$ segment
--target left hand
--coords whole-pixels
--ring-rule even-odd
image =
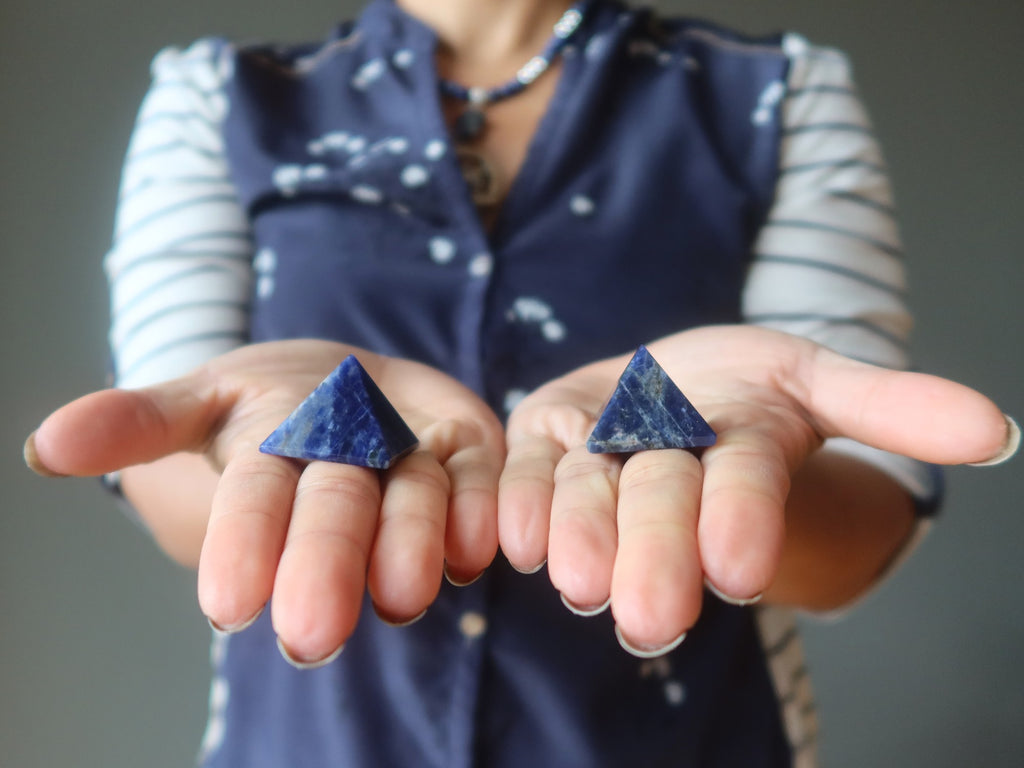
[[[485,402],[457,381],[425,365],[322,340],[286,340],[245,346],[216,358],[183,377],[138,390],[107,390],[82,397],[50,415],[30,440],[30,465],[57,475],[90,476],[189,452],[203,457],[219,473],[198,558],[198,600],[213,624],[232,631],[246,626],[272,597],[272,620],[287,658],[301,665],[315,665],[330,657],[353,633],[367,588],[379,614],[393,623],[415,618],[434,601],[445,569],[452,581],[468,581],[489,565],[496,551],[496,483],[505,456],[501,425]],[[260,453],[258,446],[348,353],[356,356],[420,439],[420,448],[385,471],[321,461],[299,461]],[[174,478],[181,485],[196,481],[192,475]],[[165,528],[176,526],[173,520],[159,523]]]
[[[635,649],[652,651],[668,645],[698,620],[705,579],[720,592],[739,601],[761,595],[771,586],[784,548],[786,500],[793,474],[826,437],[846,436],[875,447],[938,464],[980,462],[998,454],[1007,440],[1007,423],[1000,410],[984,396],[959,384],[931,376],[887,370],[852,361],[804,339],[750,326],[704,328],[680,333],[648,345],[649,350],[718,434],[718,442],[699,457],[684,450],[641,451],[628,457],[589,454],[584,444],[630,357],[626,355],[585,366],[536,390],[513,410],[507,426],[508,455],[499,490],[499,540],[513,566],[529,572],[547,560],[551,581],[571,605],[591,610],[608,602],[624,640]]]

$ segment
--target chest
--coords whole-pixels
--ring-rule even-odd
[[[541,123],[558,89],[558,79],[561,73],[561,61],[556,61],[543,76],[515,96],[490,104],[484,112],[484,126],[478,137],[467,141],[455,141],[455,151],[461,155],[464,174],[471,189],[478,189],[474,196],[477,210],[485,229],[492,232],[502,206],[522,167]],[[451,136],[458,136],[457,122],[467,111],[467,103],[448,97],[441,100],[442,114]]]
[[[317,337],[340,339],[384,353],[413,358],[447,371],[486,396],[499,409],[513,392],[526,390],[573,367],[696,324],[736,321],[751,239],[774,175],[754,171],[743,121],[730,123],[738,147],[723,146],[719,119],[681,65],[653,70],[651,61],[629,61],[609,32],[593,55],[580,51],[515,98],[490,106],[481,145],[504,180],[500,204],[487,218],[475,207],[459,167],[449,126],[461,105],[443,102],[432,66],[417,67],[407,50],[359,50],[357,55],[320,58],[312,72],[280,74],[246,58],[237,61],[225,134],[232,172],[256,240],[257,293],[252,312],[253,339]],[[727,99],[741,115],[779,68],[739,79]],[[756,138],[769,154],[776,143],[770,135]]]

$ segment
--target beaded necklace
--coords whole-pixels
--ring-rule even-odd
[[[481,138],[486,128],[485,110],[489,105],[517,95],[541,76],[550,66],[582,23],[589,0],[579,0],[565,12],[553,27],[553,33],[543,50],[520,68],[512,80],[492,88],[470,87],[442,78],[439,83],[441,94],[466,103],[466,109],[456,118],[453,128],[456,150],[462,171],[477,206],[486,207],[495,204],[500,198],[500,186],[492,166],[483,153],[469,147]]]

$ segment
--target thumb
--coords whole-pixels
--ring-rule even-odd
[[[103,474],[136,464],[146,463],[180,451],[201,450],[229,405],[216,397],[216,389],[205,382],[200,373],[140,390],[111,389],[95,392],[75,400],[52,413],[25,442],[25,461],[38,474],[54,476],[90,476]]]
[[[1012,437],[1013,424],[993,402],[979,392],[958,383],[927,374],[891,371],[855,362],[824,351],[817,356],[812,380],[815,385],[803,402],[826,435],[844,435],[885,450],[940,464],[981,463],[1001,454]]]

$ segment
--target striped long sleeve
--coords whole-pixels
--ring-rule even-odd
[[[803,336],[854,359],[903,370],[909,365],[907,344],[912,322],[906,303],[905,263],[886,166],[869,118],[858,95],[847,58],[838,51],[810,46],[801,38],[791,34],[784,43],[792,63],[782,108],[783,134],[775,201],[756,243],[754,257],[743,296],[743,315],[747,322]],[[934,502],[938,481],[931,469],[917,462],[871,449],[847,439],[829,440],[828,448],[855,455],[885,470],[914,495],[924,510]]]
[[[113,245],[104,262],[111,288],[112,322],[110,336],[117,385],[135,388],[180,375],[201,363],[246,341],[251,283],[252,242],[246,218],[237,200],[224,154],[221,124],[228,108],[222,85],[230,74],[218,44],[204,40],[183,52],[168,48],[153,61],[153,82],[142,104],[124,165]]]
[[[758,239],[743,299],[745,321],[812,339],[847,356],[883,366],[901,369],[908,367],[907,341],[912,321],[906,305],[905,268],[891,189],[883,156],[853,82],[848,61],[840,52],[810,46],[801,38],[790,35],[785,44],[792,64],[782,109],[783,131],[776,199]],[[793,747],[795,768],[816,768],[818,725],[812,690],[793,610],[766,605],[756,611],[767,663],[776,687],[784,724]],[[921,512],[931,511],[939,494],[939,478],[929,466],[842,438],[826,442],[826,449],[852,455],[889,474],[916,498]],[[916,531],[887,570],[891,572],[914,548],[930,527],[930,520],[919,518]]]

